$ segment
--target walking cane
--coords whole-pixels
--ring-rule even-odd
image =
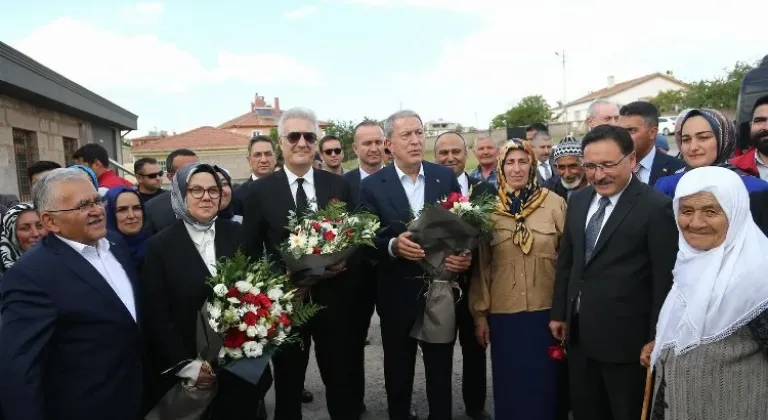
[[[641,418],[640,420],[648,420],[648,413],[650,402],[652,390],[653,380],[653,370],[650,365],[647,369],[644,398],[642,409]]]

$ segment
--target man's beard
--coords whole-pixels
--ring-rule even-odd
[[[560,181],[563,186],[564,187],[569,190],[573,190],[576,189],[581,186],[581,185],[583,181],[583,175],[576,179],[572,182],[568,182],[563,178],[561,177]]]
[[[768,130],[764,129],[752,134],[751,139],[752,139],[752,143],[760,153],[764,155],[768,155]]]

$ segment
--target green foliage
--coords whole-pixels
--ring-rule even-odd
[[[491,123],[491,128],[501,128],[527,125],[537,122],[547,122],[551,120],[552,116],[552,110],[542,95],[532,95],[524,98],[515,106],[507,111],[494,117]]]
[[[303,301],[298,301],[293,304],[293,311],[290,317],[292,327],[300,327],[306,324],[325,307],[309,302]]]
[[[725,74],[711,79],[694,82],[689,84],[687,89],[683,91],[663,91],[650,101],[658,107],[662,113],[679,111],[686,108],[711,108],[721,110],[732,110],[736,109],[741,84],[747,72],[754,67],[748,63],[738,62],[730,69],[724,69]]]

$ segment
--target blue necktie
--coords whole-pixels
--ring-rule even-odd
[[[586,247],[585,258],[585,263],[589,261],[593,254],[602,226],[606,208],[610,204],[610,200],[606,197],[601,197],[599,203],[599,207],[596,213],[592,216],[587,225],[585,233],[585,243]]]

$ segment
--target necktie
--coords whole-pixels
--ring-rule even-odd
[[[639,179],[641,179],[640,174],[641,168],[642,170],[642,166],[639,162],[632,170],[633,174]]]
[[[303,188],[303,184],[306,179],[300,178],[296,179],[298,185],[296,195],[296,213],[298,217],[304,216],[307,211],[309,207],[308,199],[305,191]]]
[[[610,204],[610,200],[606,197],[601,197],[599,203],[599,207],[596,213],[592,216],[587,225],[585,233],[586,250],[585,255],[585,262],[588,262],[591,258],[595,248],[596,243],[600,233],[602,226],[606,208]]]
[[[545,176],[545,180],[551,179],[552,175],[551,169],[548,162],[543,162],[542,165],[544,169]]]

